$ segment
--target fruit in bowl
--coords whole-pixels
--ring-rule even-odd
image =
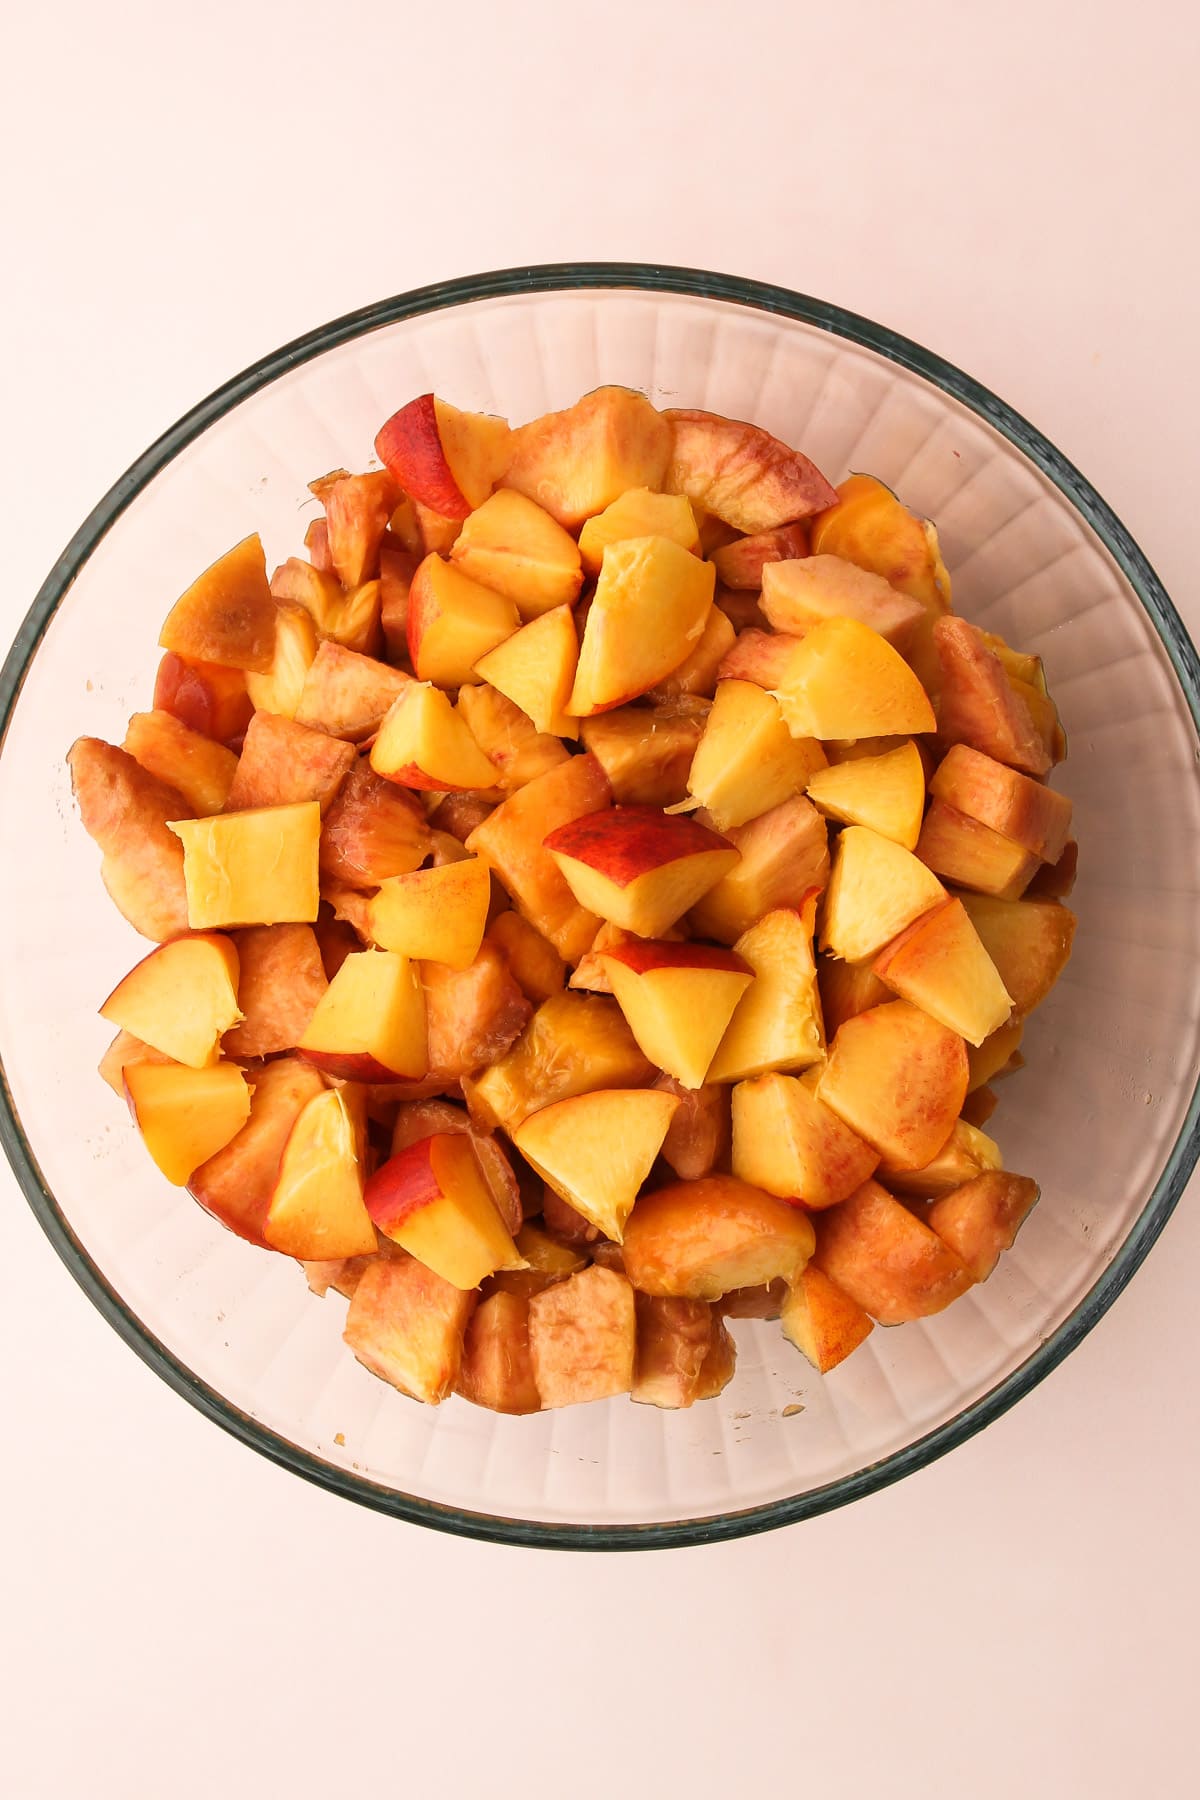
[[[316,1290],[347,1297],[346,1342],[364,1365],[412,1398],[435,1405],[453,1394],[515,1416],[614,1395],[676,1409],[718,1394],[735,1368],[725,1317],[769,1316],[822,1375],[844,1362],[874,1328],[928,1317],[989,1276],[1038,1196],[1033,1178],[1007,1172],[985,1125],[1027,1018],[1063,971],[1072,942],[1070,801],[1047,781],[1066,746],[1037,660],[955,614],[935,527],[869,476],[833,485],[809,458],[756,425],[690,409],[660,412],[635,390],[609,386],[518,428],[423,394],[382,422],[374,443],[383,468],[319,477],[320,530],[270,576],[259,539],[244,539],[197,578],[166,616],[153,710],[135,716],[122,747],[83,737],[69,756],[76,798],[113,902],[155,947],[102,1005],[118,1033],[102,1064],[163,1173],[262,1253],[295,1258]]]

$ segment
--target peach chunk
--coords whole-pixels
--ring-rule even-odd
[[[695,516],[687,500],[681,496],[660,494],[643,487],[628,490],[585,523],[579,535],[579,550],[584,571],[593,576],[600,572],[605,551],[609,545],[635,538],[658,536],[668,538],[686,550],[697,550],[699,539]]]
[[[277,602],[275,645],[271,669],[264,674],[250,672],[245,676],[247,694],[255,709],[289,719],[294,718],[299,707],[309,671],[317,654],[318,636],[312,616],[302,605],[288,601]]]
[[[507,1231],[514,1237],[522,1230],[523,1214],[520,1187],[510,1160],[494,1137],[477,1130],[465,1110],[443,1099],[428,1098],[421,1100],[401,1102],[397,1109],[391,1138],[391,1153],[394,1157],[412,1144],[436,1134],[457,1133],[468,1136],[495,1207]]]
[[[225,1032],[221,1045],[225,1055],[240,1058],[268,1056],[296,1047],[328,985],[316,936],[309,924],[285,923],[249,928],[234,934],[240,968],[238,999],[243,1021]]]
[[[479,858],[467,856],[463,860],[386,879],[370,902],[370,928],[373,941],[383,948],[425,961],[435,961],[460,970],[473,963],[483,939],[491,897],[491,879],[489,869]]]
[[[818,967],[818,985],[826,1035],[831,1040],[845,1020],[893,997],[890,991],[874,972],[869,963],[853,964],[821,956]]]
[[[803,640],[797,636],[760,629],[752,625],[741,628],[734,643],[726,653],[719,668],[719,679],[749,682],[773,692],[785,686],[801,652]]]
[[[625,806],[605,809],[558,827],[543,840],[579,903],[592,913],[640,936],[656,937],[670,927],[739,861],[738,851],[722,837],[690,818],[666,815],[654,808]]]
[[[836,491],[811,461],[759,427],[703,411],[671,410],[664,415],[671,428],[671,449],[664,485],[668,492],[684,494],[690,500],[743,532],[757,534],[808,516],[836,502]]]
[[[802,907],[812,890],[825,888],[830,869],[825,822],[805,797],[794,796],[724,835],[738,852],[741,860],[708,891],[688,915],[693,934],[733,945],[766,913],[782,907]]]
[[[200,1205],[235,1233],[260,1247],[266,1247],[263,1229],[277,1177],[281,1154],[295,1121],[305,1104],[325,1089],[319,1072],[298,1056],[285,1056],[265,1064],[255,1072],[248,1120],[231,1140],[193,1172],[187,1188]]]
[[[825,554],[772,563],[764,570],[761,605],[765,616],[775,630],[800,636],[829,618],[854,618],[875,630],[903,655],[907,651],[925,611],[921,603],[895,590],[885,579],[838,557]]]
[[[364,1204],[363,1155],[365,1144],[365,1119],[360,1090],[330,1088],[308,1101],[296,1119],[283,1150],[276,1182],[262,1232],[271,1248],[304,1260],[325,1260],[372,1255],[377,1247],[376,1231]]]
[[[620,1244],[624,1226],[642,1185],[649,1174],[679,1102],[673,1095],[647,1088],[629,1090],[609,1089],[571,1096],[539,1110],[514,1130],[513,1141],[518,1151],[556,1192],[611,1240]]]
[[[836,956],[853,963],[873,956],[912,922],[946,899],[946,890],[922,861],[898,844],[865,826],[847,826],[839,836],[823,910],[821,947]]]
[[[461,971],[430,961],[421,965],[426,1004],[429,1053],[429,1075],[453,1082],[493,1063],[511,1049],[531,1018],[531,1007],[493,945],[484,943],[473,961]]]
[[[529,1332],[529,1297],[500,1290],[479,1303],[466,1329],[462,1359],[457,1382],[457,1392],[473,1404],[504,1414],[524,1415],[540,1411],[541,1401],[534,1373]]]
[[[529,1303],[529,1332],[534,1376],[543,1406],[549,1408],[587,1402],[629,1392],[633,1384],[637,1334],[634,1293],[626,1276],[594,1265],[532,1297]]]
[[[150,1156],[170,1183],[185,1186],[196,1169],[228,1144],[242,1128],[250,1112],[250,1094],[243,1070],[225,1062],[198,1069],[171,1063],[127,1063],[124,1072],[125,1094]]]
[[[678,1098],[680,1103],[670,1122],[661,1147],[661,1157],[680,1180],[693,1180],[711,1173],[718,1165],[725,1167],[731,1140],[730,1093],[727,1087],[708,1085],[695,1089],[686,1088],[672,1076],[664,1074],[655,1079],[655,1087]]]
[[[720,1314],[727,1318],[772,1321],[779,1319],[787,1296],[787,1284],[780,1278],[769,1283],[730,1291],[717,1304]]]
[[[590,998],[564,991],[539,1006],[516,1045],[463,1087],[471,1113],[488,1127],[514,1132],[532,1112],[571,1096],[599,1089],[635,1087],[650,1081],[653,1069],[637,1045],[616,1003],[604,997]]]
[[[433,827],[430,833],[430,866],[437,868],[453,862],[466,860],[471,854],[465,850],[465,840],[475,828],[486,820],[495,808],[496,803],[486,790],[430,795],[429,820]]]
[[[293,921],[313,923],[319,908],[318,863],[321,811],[316,800],[221,814],[213,818],[174,821],[169,827],[182,842],[189,926],[194,930]]]
[[[1010,1069],[1015,1058],[1019,1060],[1019,1050],[1024,1028],[1022,1020],[1013,1019],[993,1032],[980,1047],[968,1047],[969,1075],[968,1094],[973,1093]]]
[[[710,699],[715,692],[719,671],[735,642],[735,628],[725,613],[714,604],[710,610],[702,632],[687,657],[673,669],[647,689],[644,697],[651,702],[668,701],[687,696]]]
[[[160,631],[159,646],[182,657],[209,662],[244,671],[268,672],[272,664],[276,624],[276,609],[267,578],[263,548],[257,533],[242,541],[201,574],[172,607]]]
[[[390,708],[412,683],[411,677],[399,670],[327,640],[320,645],[305,678],[294,714],[295,722],[356,744],[373,736]]]
[[[818,768],[807,781],[808,798],[826,816],[840,823],[866,826],[909,851],[916,851],[921,831],[925,797],[924,765],[918,747],[911,741],[881,754],[845,761],[831,767]]]
[[[717,829],[723,832],[746,823],[803,790],[813,775],[827,764],[824,752],[814,738],[793,737],[773,696],[753,683],[736,680],[720,680],[688,778],[688,790],[706,809]]]
[[[783,1333],[821,1374],[825,1374],[844,1360],[861,1344],[874,1328],[873,1320],[857,1303],[844,1293],[815,1264],[811,1262],[788,1292],[781,1314]]]
[[[297,1047],[311,1063],[325,1072],[344,1079],[381,1082],[406,1078],[420,1080],[427,1071],[425,1002],[416,968],[403,955],[377,950],[366,950],[347,957],[321,998]]]
[[[1073,840],[1069,840],[1057,861],[1051,864],[1042,864],[1031,881],[1026,893],[1028,898],[1066,899],[1073,890],[1077,876],[1078,864],[1078,844]]]
[[[523,1267],[523,1261],[498,1214],[469,1136],[457,1133],[433,1133],[389,1158],[367,1181],[364,1198],[367,1211],[379,1230],[458,1289],[473,1289],[498,1269]]]
[[[462,717],[453,709],[445,693],[427,682],[411,682],[404,688],[384,718],[370,753],[370,764],[377,774],[409,788],[449,791],[488,788],[495,784],[498,771],[480,748]]]
[[[394,476],[386,469],[351,476],[342,471],[309,485],[325,508],[329,561],[339,581],[347,590],[356,588],[379,574],[380,547],[385,530],[401,496]]]
[[[236,773],[224,807],[231,812],[315,800],[325,813],[357,756],[352,744],[269,713],[256,712],[250,723]]]
[[[101,877],[111,898],[127,921],[144,936],[163,942],[189,928],[183,850],[168,822],[188,815],[187,804],[178,792],[144,770],[129,753],[94,738],[80,738],[68,754],[73,791],[84,827],[102,851]]]
[[[738,1177],[784,1199],[795,1200],[814,1210],[838,1204],[869,1178],[879,1162],[879,1154],[818,1098],[812,1082],[778,1074],[767,1074],[737,1084],[733,1092],[733,1167]]]
[[[562,412],[547,414],[515,431],[504,485],[535,501],[563,526],[572,531],[634,487],[660,488],[670,452],[670,426],[642,394],[622,387],[607,386],[593,391]]]
[[[243,671],[196,659],[187,659],[168,651],[161,659],[156,676],[153,699],[153,708],[171,713],[184,725],[224,745],[236,748],[249,721],[254,705],[247,691],[247,675]]]
[[[1076,924],[1075,914],[1056,901],[1032,900],[1009,901],[981,895],[963,894],[963,905],[1012,999],[1015,1017],[1022,1020],[1042,1001],[1058,979],[1069,958]]]
[[[708,1302],[690,1298],[636,1294],[637,1343],[635,1369],[631,1398],[636,1402],[672,1409],[688,1408],[696,1400],[702,1370],[712,1344],[715,1316]]]
[[[349,1305],[343,1339],[364,1367],[407,1395],[428,1404],[439,1404],[454,1391],[462,1363],[464,1335],[477,1302],[476,1293],[460,1291],[411,1255],[375,1259],[363,1272]]]
[[[270,585],[275,602],[299,607],[308,613],[316,634],[321,638],[337,638],[337,626],[347,596],[333,572],[321,572],[303,558],[287,558],[272,574]]]
[[[515,1236],[516,1247],[528,1266],[522,1270],[498,1272],[490,1281],[491,1290],[521,1295],[526,1299],[587,1266],[588,1256],[582,1249],[561,1243],[546,1231],[527,1220],[519,1228]],[[579,1217],[549,1190],[553,1199],[575,1218]]]
[[[820,1216],[814,1262],[824,1275],[882,1325],[892,1325],[930,1316],[941,1311],[972,1285],[972,1276],[957,1255],[925,1224],[875,1182],[870,1180],[841,1205]]]
[[[546,612],[576,603],[583,580],[579,547],[565,529],[533,500],[511,489],[499,489],[467,517],[451,551],[451,561],[472,580],[513,600],[523,620],[531,620]]]
[[[582,742],[607,775],[614,800],[623,805],[670,806],[685,800],[688,776],[704,727],[706,708],[690,700],[665,702],[655,706],[627,706],[586,719],[581,726]]]
[[[841,1025],[817,1085],[817,1097],[896,1168],[922,1168],[938,1153],[951,1133],[966,1094],[969,1070],[963,1038],[904,1000],[896,1000],[870,1009]]]
[[[590,946],[600,921],[578,903],[543,841],[561,825],[608,805],[610,786],[594,756],[576,756],[536,778],[511,795],[467,839],[468,850],[483,857],[502,883],[523,915],[569,962],[575,962]]]
[[[979,1129],[983,1128],[991,1117],[1001,1098],[991,1086],[984,1086],[974,1091],[969,1091],[961,1116],[961,1120]]]
[[[578,655],[578,639],[571,609],[563,605],[540,614],[478,660],[474,674],[507,697],[530,718],[537,732],[574,737],[577,727],[566,711],[574,684]]]
[[[945,1194],[983,1172],[1001,1170],[1002,1160],[998,1146],[979,1127],[960,1117],[938,1154],[919,1169],[897,1169],[884,1161],[877,1173],[899,1195],[921,1199],[929,1199]]]
[[[1001,1254],[1012,1247],[1020,1227],[1039,1198],[1038,1183],[1028,1178],[995,1170],[981,1173],[932,1203],[927,1215],[928,1225],[958,1257],[976,1282],[984,1282],[991,1275]]]
[[[948,881],[1011,901],[1021,897],[1039,866],[1037,855],[935,796],[926,814],[915,851],[926,865]]]
[[[727,1387],[735,1374],[737,1353],[735,1341],[721,1318],[714,1313],[710,1346],[701,1368],[693,1398],[697,1401],[715,1398]]]
[[[221,811],[235,777],[238,759],[231,750],[181,723],[174,715],[161,709],[131,716],[123,747],[147,773],[176,790],[194,813],[203,816]]]
[[[930,783],[931,792],[961,814],[965,814],[1036,855],[1042,862],[1055,863],[1062,854],[1070,832],[1072,804],[1069,798],[963,743],[952,745]]]
[[[937,723],[930,701],[916,674],[885,638],[855,618],[833,617],[810,628],[791,655],[785,675],[774,689],[789,728],[794,734],[825,740],[933,731]]]
[[[100,1008],[101,1016],[173,1059],[192,1068],[203,1068],[216,1062],[220,1035],[242,1018],[238,1003],[239,954],[230,939],[216,933],[182,937],[157,947],[123,979]]]
[[[600,959],[615,996],[641,1049],[654,1064],[693,1090],[702,1086],[712,1059],[740,1000],[755,980],[753,969],[734,951],[707,945],[631,939],[605,952]]]
[[[413,399],[387,420],[375,438],[375,451],[397,482],[416,502],[450,520],[460,520],[486,501],[509,460],[512,438],[506,421],[495,416],[463,412],[429,393]]]
[[[416,570],[410,589],[407,622],[409,656],[418,679],[453,688],[481,679],[474,671],[475,663],[516,631],[520,620],[514,601],[470,579],[459,567],[429,554]]]
[[[779,1278],[792,1282],[810,1258],[815,1240],[812,1225],[804,1212],[732,1176],[712,1175],[697,1181],[676,1183],[643,1196],[637,1203],[626,1227],[623,1248],[626,1270],[635,1287],[645,1293],[715,1300],[734,1289],[765,1284]]]
[[[458,695],[457,714],[466,723],[479,747],[494,765],[496,786],[504,793],[510,793],[534,780],[542,774],[567,762],[569,751],[557,736],[537,729],[530,717],[495,687],[482,683],[461,688]]]
[[[962,742],[998,761],[1033,776],[1045,776],[1053,762],[1034,724],[1027,702],[1012,688],[1002,664],[977,629],[961,618],[948,617],[937,620],[932,632],[942,674],[937,719],[939,736],[947,746]]]
[[[610,709],[636,697],[677,669],[700,639],[712,608],[714,569],[666,537],[648,536],[609,545],[583,630],[574,685],[565,710],[572,716],[579,717]]]
[[[412,580],[421,559],[418,555],[385,542],[380,552],[380,624],[387,658],[392,664],[408,663],[407,625]]]
[[[951,583],[940,552],[935,526],[909,511],[881,481],[869,475],[855,474],[839,485],[837,503],[811,522],[811,546],[814,554],[832,554],[883,577],[896,590],[920,601],[932,617],[948,611],[951,603]]]
[[[895,994],[913,1003],[976,1047],[1008,1020],[1013,1004],[960,899],[948,898],[905,929],[874,958],[874,972]]]
[[[366,759],[359,757],[351,767],[323,819],[319,855],[320,875],[363,888],[375,887],[391,876],[406,874],[420,866],[431,850],[431,836],[416,798],[374,773]]]
[[[764,532],[738,538],[730,543],[716,547],[709,554],[717,572],[718,580],[728,588],[740,591],[758,591],[763,585],[763,570],[767,565],[806,556],[809,548],[808,526],[803,522],[795,522]]]
[[[537,1005],[563,990],[566,979],[566,963],[551,943],[515,911],[509,910],[498,914],[488,926],[486,937],[499,951],[520,988],[530,1001]]]
[[[107,1048],[98,1066],[100,1076],[119,1098],[125,1099],[124,1070],[135,1063],[146,1062],[161,1064],[170,1063],[173,1059],[156,1050],[125,1030],[120,1030]]]

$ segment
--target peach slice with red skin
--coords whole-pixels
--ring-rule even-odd
[[[477,1288],[486,1277],[499,1269],[524,1265],[497,1212],[468,1135],[457,1133],[437,1133],[415,1142],[378,1168],[365,1185],[365,1207],[377,1228],[453,1286],[465,1290]]]
[[[639,537],[658,536],[669,538],[685,550],[698,550],[699,536],[695,516],[688,501],[683,496],[662,494],[642,487],[628,490],[585,522],[580,532],[578,546],[584,571],[594,576],[600,573],[605,551],[608,545]]]
[[[1042,861],[1054,864],[1063,853],[1070,831],[1072,812],[1071,799],[963,743],[952,745],[930,782],[931,792],[961,814],[965,814],[1036,855]]]
[[[712,1344],[715,1316],[708,1302],[688,1298],[639,1294],[635,1296],[637,1327],[636,1361],[631,1397],[635,1401],[673,1410],[693,1405],[700,1383],[701,1373]]]
[[[814,1263],[810,1263],[787,1293],[780,1316],[784,1334],[821,1375],[827,1373],[843,1361],[861,1344],[874,1328],[874,1321],[857,1303],[839,1289]]]
[[[879,1154],[819,1099],[812,1082],[770,1072],[738,1084],[733,1091],[733,1169],[740,1178],[783,1199],[801,1202],[812,1211],[838,1204],[870,1177],[879,1162]]]
[[[371,657],[359,654],[329,640],[321,643],[306,674],[294,714],[295,722],[356,744],[375,735],[392,704],[413,684],[411,676]]]
[[[755,425],[703,411],[678,409],[664,413],[671,430],[670,457],[663,484],[668,492],[685,494],[689,500],[747,534],[764,533],[817,512],[836,502],[836,491],[809,459]]]
[[[418,679],[452,689],[482,679],[475,671],[475,664],[518,630],[520,620],[514,601],[470,579],[458,566],[431,553],[418,567],[411,582],[407,616],[407,637],[410,660]]]
[[[976,1047],[1008,1021],[1013,1004],[960,899],[949,897],[906,928],[874,958],[873,970],[895,994],[913,1003]]]
[[[710,945],[630,939],[604,952],[600,959],[615,996],[641,1049],[653,1063],[689,1088],[698,1089],[704,1084],[708,1067],[739,1002],[754,980],[753,969],[734,951]]]
[[[717,546],[709,553],[719,580],[725,587],[738,591],[759,591],[763,586],[763,571],[768,564],[806,557],[809,549],[809,534],[807,525],[801,520],[772,530],[741,537],[728,544]]]
[[[316,936],[310,925],[299,922],[247,928],[234,936],[239,962],[238,1001],[243,1020],[223,1033],[222,1053],[235,1058],[264,1057],[295,1048],[328,985]]]
[[[985,1281],[993,1271],[1001,1254],[1012,1247],[1020,1227],[1039,1197],[1038,1183],[1028,1178],[996,1171],[983,1172],[932,1203],[926,1216],[926,1223],[954,1252],[977,1282]]]
[[[320,809],[316,800],[230,812],[201,820],[177,820],[169,826],[182,843],[189,926],[195,930],[287,922],[313,922],[317,918],[320,901],[318,867]]]
[[[516,1044],[463,1086],[471,1114],[489,1129],[501,1128],[511,1134],[536,1110],[575,1095],[607,1088],[633,1088],[651,1081],[653,1067],[638,1047],[617,1004],[607,997],[585,997],[568,991],[554,996],[537,1009]]]
[[[100,1015],[178,1063],[197,1069],[216,1063],[221,1035],[241,1019],[238,1002],[239,956],[231,939],[215,933],[184,936],[156,948],[121,981],[100,1008]]]
[[[893,1325],[931,1316],[941,1311],[972,1285],[972,1276],[961,1260],[933,1231],[875,1181],[868,1181],[843,1203],[820,1216],[814,1262],[821,1272],[881,1325]]]
[[[815,1090],[819,1099],[895,1168],[919,1169],[936,1156],[950,1135],[966,1095],[969,1071],[963,1038],[906,1001],[897,1000],[872,1008],[841,1025]]]
[[[826,887],[830,866],[826,823],[806,798],[796,795],[725,834],[741,858],[691,909],[688,922],[693,934],[733,945],[765,914],[780,907],[802,907],[812,890]],[[696,822],[707,822],[707,815],[701,814]]]
[[[95,738],[79,738],[67,757],[74,795],[84,827],[102,851],[101,879],[123,917],[144,936],[163,942],[189,929],[183,849],[168,822],[187,816],[188,806],[179,792],[147,772],[129,753]]]
[[[298,1115],[283,1149],[277,1178],[262,1232],[271,1249],[305,1260],[327,1260],[372,1255],[377,1247],[376,1231],[365,1206],[362,1160],[365,1143],[365,1119],[360,1090],[331,1088],[310,1099]]]
[[[529,1335],[534,1377],[544,1408],[571,1405],[628,1393],[633,1385],[636,1349],[635,1292],[624,1275],[595,1265],[536,1294],[529,1302]]]
[[[480,1302],[467,1325],[456,1391],[471,1403],[503,1414],[526,1415],[540,1411],[541,1401],[533,1368],[529,1329],[529,1297],[501,1289]]]
[[[238,767],[238,757],[224,746],[182,724],[173,714],[160,709],[131,716],[122,747],[153,777],[178,791],[195,814],[202,816],[222,811]]]
[[[581,723],[583,745],[600,765],[608,779],[613,799],[620,804],[668,807],[685,800],[689,774],[703,732],[707,708],[688,699],[662,702],[654,707],[628,706],[592,716]]]
[[[357,756],[353,744],[266,712],[256,712],[247,730],[235,776],[223,809],[232,812],[315,800],[325,813]]]
[[[660,489],[670,450],[671,432],[665,420],[642,394],[623,387],[604,386],[588,394],[563,411],[544,415],[512,433],[511,456],[502,484],[536,502],[567,530],[572,532],[632,488]]]
[[[508,1156],[494,1137],[477,1129],[464,1109],[440,1098],[428,1098],[423,1100],[402,1102],[397,1109],[391,1137],[391,1155],[398,1155],[411,1145],[436,1134],[458,1133],[468,1137],[494,1205],[507,1231],[515,1238],[522,1228],[523,1214],[520,1187]]]
[[[153,698],[154,709],[169,712],[184,725],[228,747],[237,748],[255,706],[247,692],[247,676],[245,672],[201,659],[187,658],[168,651],[161,659],[157,670]]]
[[[410,682],[387,712],[370,752],[371,768],[384,778],[410,788],[451,791],[493,787],[497,776],[496,768],[479,747],[470,730],[440,689],[426,682]]]
[[[264,673],[270,669],[274,650],[276,610],[267,577],[264,550],[257,533],[241,541],[203,572],[171,608],[160,632],[159,646],[180,656],[242,670]]]
[[[410,1397],[434,1406],[452,1394],[460,1373],[465,1332],[477,1303],[477,1294],[458,1289],[412,1256],[377,1257],[367,1266],[357,1284],[347,1314],[343,1339],[363,1366]]]
[[[123,1083],[130,1109],[152,1159],[169,1181],[178,1186],[186,1185],[195,1170],[227,1145],[242,1128],[250,1113],[250,1094],[243,1070],[228,1062],[201,1068],[149,1061],[126,1064]]]
[[[326,1089],[318,1071],[298,1056],[284,1056],[263,1065],[255,1072],[248,1120],[228,1143],[193,1172],[187,1184],[190,1193],[205,1210],[238,1235],[259,1247],[267,1248],[263,1228],[277,1177],[281,1154],[296,1118],[306,1103]]]
[[[648,690],[681,665],[700,639],[711,612],[715,578],[713,568],[667,537],[647,536],[609,545],[583,628],[574,685],[565,709],[571,717],[582,717],[619,706]]]
[[[691,818],[667,815],[648,807],[612,807],[572,821],[549,833],[544,842],[579,903],[594,914],[643,937],[656,937],[670,927],[740,860],[736,849],[723,838]]]
[[[350,1080],[383,1082],[399,1079],[421,1080],[428,1067],[425,1003],[417,968],[404,956],[382,950],[367,950],[347,956],[317,1006],[297,1047],[313,1065],[328,1074]]]
[[[793,1281],[810,1258],[815,1240],[812,1225],[804,1212],[730,1175],[712,1175],[697,1181],[672,1184],[640,1197],[626,1226],[623,1249],[626,1272],[636,1288],[643,1293],[715,1300],[733,1289],[763,1285],[778,1278]]]
[[[754,983],[740,999],[707,1071],[710,1082],[739,1081],[773,1070],[791,1071],[807,1067],[823,1058],[825,1041],[813,946],[813,932],[817,897],[814,893],[800,908],[779,908],[767,913],[738,940],[734,952],[754,973]]]
[[[937,796],[928,807],[915,849],[920,859],[945,880],[1009,901],[1022,896],[1040,865],[1035,854],[976,819],[958,811]]]
[[[836,556],[824,554],[768,564],[763,573],[761,608],[774,630],[801,636],[830,618],[855,618],[883,636],[902,656],[906,653],[926,610],[920,602],[897,591],[884,579]]]
[[[638,1193],[651,1170],[679,1101],[674,1096],[651,1088],[600,1090],[568,1097],[530,1115],[512,1134],[516,1148],[536,1172],[579,1213],[615,1243],[620,1243],[624,1227]]]
[[[508,462],[513,437],[505,420],[489,415],[465,413],[428,393],[415,398],[385,421],[375,439],[375,451],[400,486],[420,504],[451,520],[461,520],[486,501]]]
[[[391,876],[406,874],[420,867],[431,850],[431,834],[417,800],[405,790],[375,774],[366,758],[358,758],[347,774],[322,821],[319,857],[320,875],[361,888],[375,887]]]
[[[562,605],[572,606],[578,597],[583,580],[579,547],[565,529],[533,500],[511,489],[500,488],[466,518],[451,550],[451,561],[474,581],[511,599],[516,605],[522,619],[529,621]]]

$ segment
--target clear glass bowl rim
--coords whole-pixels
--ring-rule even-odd
[[[0,670],[0,755],[25,677],[51,617],[93,551],[132,501],[176,455],[243,400],[308,360],[381,327],[436,310],[500,297],[579,290],[634,289],[717,300],[796,320],[873,351],[958,400],[1004,436],[1055,485],[1096,534],[1129,582],[1166,649],[1198,733],[1200,729],[1200,657],[1153,567],[1118,517],[1077,468],[1022,416],[959,368],[889,328],[815,297],[741,277],[683,267],[617,262],[539,264],[487,272],[413,289],[342,316],[263,357],[192,408],[129,467],[78,528],[47,574]],[[333,1467],[234,1406],[181,1362],[138,1318],[92,1261],[45,1181],[24,1132],[0,1061],[0,1142],[38,1222],[75,1280],[116,1332],[164,1381],[208,1418],[260,1454],[328,1491],[406,1521],[463,1536],[527,1547],[575,1550],[661,1549],[725,1540],[787,1525],[852,1502],[922,1468],[973,1436],[1027,1394],[1081,1342],[1127,1285],[1161,1232],[1200,1157],[1200,1083],[1158,1182],[1114,1258],[1078,1306],[1026,1360],[976,1402],[903,1449],[850,1475],[789,1499],[705,1518],[625,1526],[566,1525],[508,1518],[442,1506]]]

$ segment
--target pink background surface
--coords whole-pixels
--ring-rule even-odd
[[[887,322],[956,361],[1029,416],[1089,475],[1145,547],[1194,632],[1198,257],[1194,230],[1200,28],[1183,4],[866,4],[480,6],[307,8],[215,0],[189,20],[143,0],[102,11],[71,1],[9,25],[10,94],[0,126],[7,171],[3,479],[8,525],[0,630],[10,636],[47,568],[82,516],[134,456],[191,402],[271,347],[344,310],[429,280],[527,261],[606,257],[702,264],[791,285]],[[710,1549],[603,1559],[504,1550],[421,1533],[340,1503],[251,1455],[184,1406],[119,1343],[57,1264],[5,1167],[0,1173],[6,1464],[0,1495],[0,1788],[18,1800],[378,1790],[420,1795],[711,1794],[795,1785],[837,1800],[885,1785],[898,1797],[1192,1793],[1193,1622],[1200,1594],[1192,1489],[1200,1464],[1194,1324],[1200,1245],[1195,1183],[1135,1284],[1075,1356],[1016,1411],[932,1469],[850,1509],[765,1538]]]

